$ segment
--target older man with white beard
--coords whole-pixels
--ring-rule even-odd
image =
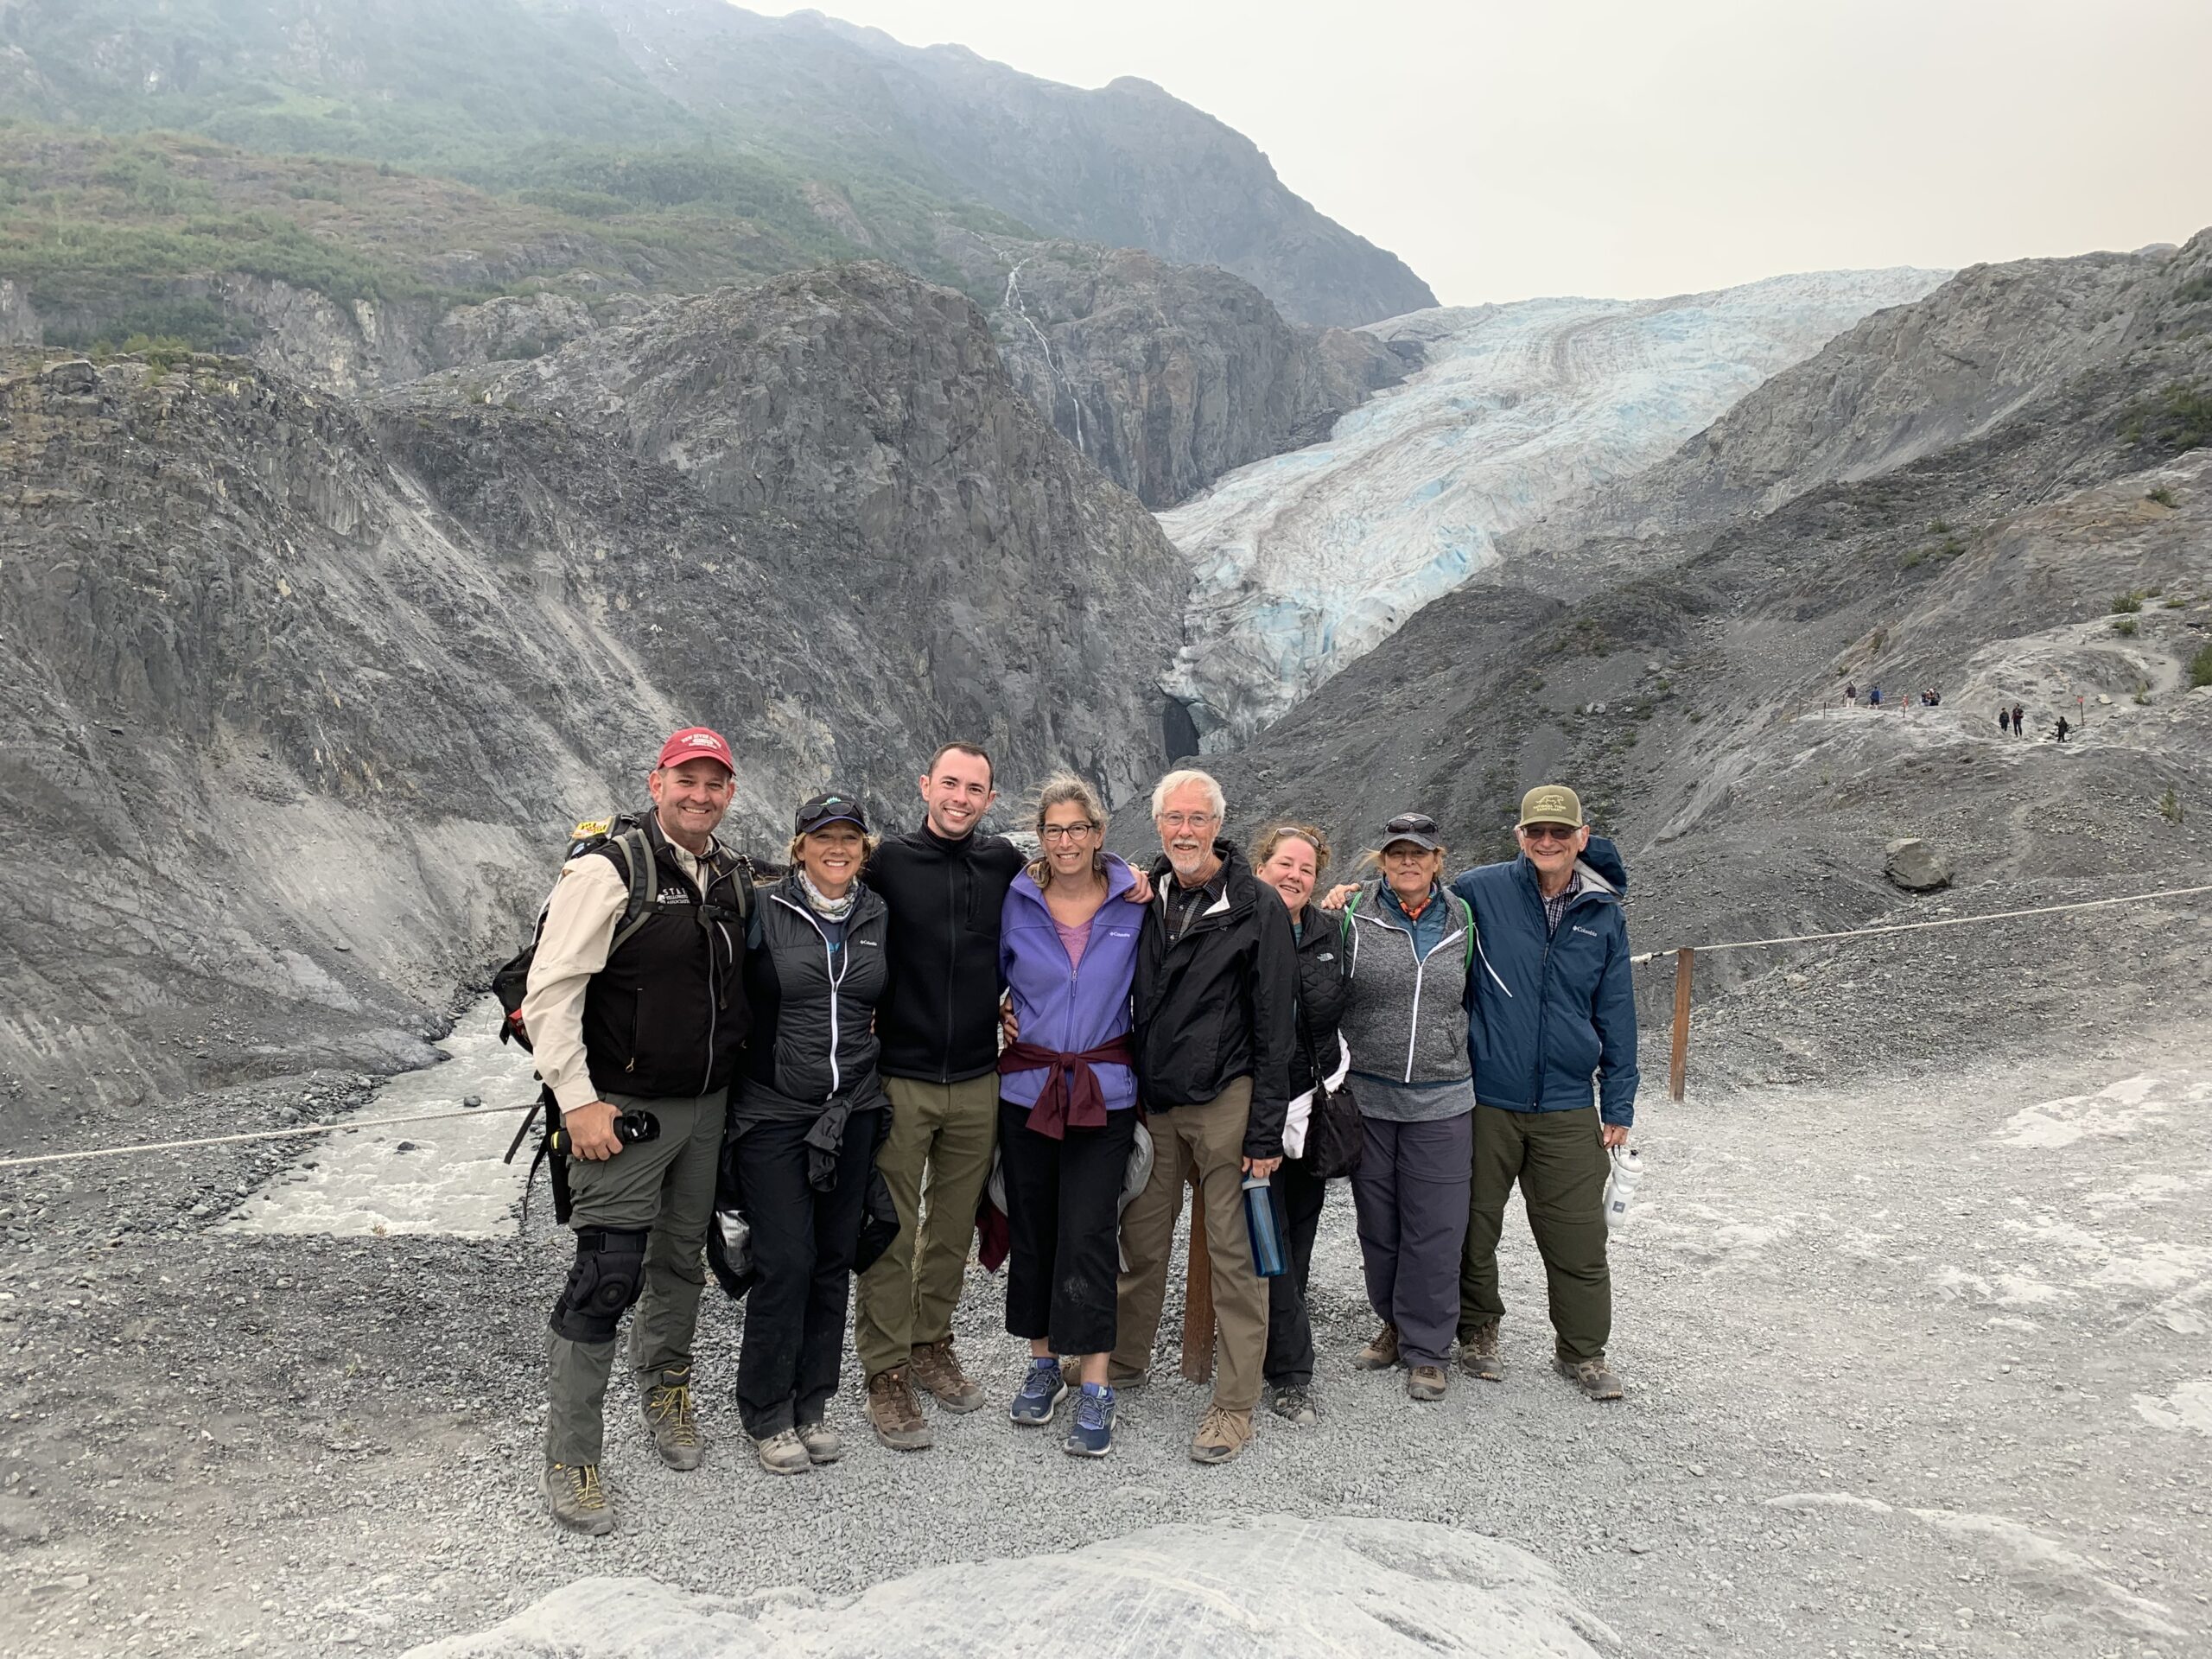
[[[1118,1280],[1118,1338],[1111,1380],[1123,1386],[1141,1380],[1153,1354],[1187,1159],[1197,1175],[1211,1265],[1217,1332],[1214,1396],[1192,1444],[1191,1458],[1205,1465],[1229,1462],[1252,1440],[1269,1317],[1266,1283],[1255,1275],[1241,1188],[1248,1173],[1265,1179],[1281,1162],[1295,1022],[1296,947],[1287,909],[1229,841],[1220,838],[1226,807],[1218,782],[1203,771],[1172,771],[1154,789],[1152,809],[1165,854],[1150,872],[1154,891],[1140,937],[1134,987],[1136,1070],[1155,1145],[1149,1181],[1123,1213],[1121,1241],[1128,1266]]]

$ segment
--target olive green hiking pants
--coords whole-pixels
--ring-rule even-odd
[[[1507,1201],[1517,1181],[1546,1273],[1550,1316],[1559,1355],[1574,1360],[1602,1357],[1610,1335],[1611,1302],[1603,1198],[1609,1169],[1597,1109],[1525,1113],[1478,1104],[1475,1112],[1470,1216],[1461,1267],[1458,1338],[1466,1343],[1476,1327],[1503,1315],[1497,1257]]]
[[[857,1282],[855,1301],[855,1348],[867,1377],[908,1363],[912,1349],[948,1338],[976,1235],[977,1211],[989,1174],[997,1132],[999,1075],[994,1072],[945,1084],[896,1077],[883,1079],[891,1104],[890,1133],[877,1152],[875,1168],[884,1176],[899,1217],[899,1236]]]
[[[568,1169],[573,1202],[569,1227],[651,1230],[643,1266],[643,1292],[630,1318],[631,1363],[643,1388],[689,1376],[698,1306],[705,1279],[704,1242],[714,1205],[727,1090],[701,1096],[647,1099],[610,1094],[603,1097],[620,1111],[648,1110],[660,1122],[658,1139],[629,1145],[607,1160],[571,1160]],[[556,1333],[550,1337],[546,1459],[574,1466],[601,1462],[603,1405],[618,1343],[575,1341]]]

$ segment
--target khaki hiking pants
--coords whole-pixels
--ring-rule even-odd
[[[884,1175],[898,1213],[900,1230],[895,1242],[858,1281],[855,1300],[855,1345],[866,1377],[908,1363],[911,1349],[949,1338],[976,1232],[977,1209],[989,1174],[997,1130],[999,1077],[995,1071],[946,1085],[891,1077],[883,1080],[892,1106],[890,1135],[876,1154],[876,1168]]]
[[[628,1145],[605,1161],[571,1159],[568,1168],[573,1201],[570,1228],[650,1229],[641,1295],[630,1317],[630,1361],[642,1388],[689,1377],[699,1299],[705,1281],[704,1241],[713,1207],[725,1120],[726,1090],[702,1096],[644,1098],[609,1093],[602,1097],[620,1111],[650,1110],[660,1122],[658,1139]],[[572,1466],[601,1462],[603,1406],[617,1342],[581,1343],[553,1333],[550,1338],[547,1459]]]
[[[1496,1256],[1507,1201],[1517,1180],[1547,1275],[1549,1310],[1558,1354],[1573,1360],[1602,1358],[1610,1334],[1611,1302],[1603,1198],[1609,1166],[1597,1108],[1543,1112],[1513,1111],[1478,1104],[1474,1114],[1472,1184],[1461,1274],[1458,1336],[1465,1343],[1477,1326],[1503,1315]]]
[[[1162,1311],[1169,1259],[1187,1171],[1198,1172],[1203,1216],[1194,1215],[1192,1224],[1205,1228],[1217,1329],[1213,1402],[1229,1411],[1250,1412],[1259,1400],[1268,1325],[1268,1286],[1254,1270],[1242,1188],[1241,1162],[1252,1093],[1249,1077],[1235,1079],[1212,1100],[1154,1112],[1148,1120],[1155,1152],[1147,1185],[1122,1212],[1121,1242],[1128,1266],[1117,1282],[1117,1344],[1111,1360],[1114,1373],[1126,1375],[1148,1370]]]

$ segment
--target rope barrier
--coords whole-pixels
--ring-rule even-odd
[[[0,1159],[0,1169],[297,1136],[465,1118],[474,1118],[529,1110],[537,1103],[534,1101],[504,1106],[463,1109],[451,1111],[359,1121],[336,1121],[300,1127],[149,1143],[143,1143]]]
[[[1700,953],[1840,940],[2114,906],[2157,899],[2212,893],[2212,883],[2105,899],[1907,923],[1674,949],[1632,955],[1632,966],[1669,955],[1675,958],[1675,1002],[1669,1074],[1669,1096],[1678,1102],[1684,1099],[1692,1007],[1691,986],[1695,959]]]
[[[1689,947],[1701,953],[1834,940],[1967,925],[1971,923],[2013,918],[2117,906],[2153,899],[2212,893],[2211,884],[2095,900],[1910,923]],[[1640,964],[1659,957],[1678,954],[1680,947],[1636,954],[1630,958],[1632,964]]]

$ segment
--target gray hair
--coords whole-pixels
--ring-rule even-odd
[[[1039,855],[1026,866],[1032,880],[1041,888],[1047,885],[1051,871],[1049,861],[1044,855],[1042,836],[1047,811],[1055,806],[1074,804],[1081,807],[1099,834],[1100,841],[1094,853],[1094,869],[1104,870],[1103,835],[1109,822],[1107,810],[1095,789],[1081,777],[1062,772],[1048,778],[1037,792],[1032,824],[1039,838]]]
[[[1206,792],[1210,810],[1217,820],[1226,817],[1226,801],[1218,781],[1210,773],[1197,769],[1179,769],[1169,772],[1158,782],[1152,795],[1151,811],[1155,820],[1160,816],[1169,796],[1181,789],[1192,785],[1202,785]]]

